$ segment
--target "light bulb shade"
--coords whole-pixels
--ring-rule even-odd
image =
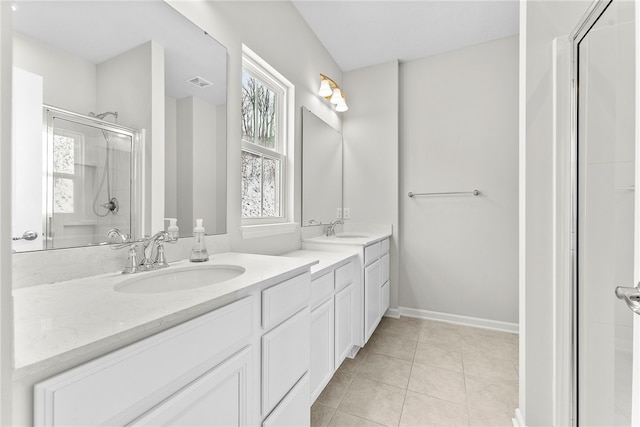
[[[337,104],[341,102],[341,100],[343,100],[340,89],[339,88],[335,88],[334,90],[333,88],[333,93],[330,99],[330,102],[333,104]]]
[[[344,112],[348,110],[348,107],[343,97],[342,100],[342,101],[337,104],[335,108],[337,112]]]
[[[319,91],[318,90],[318,95],[322,97],[327,97],[332,95],[332,93],[333,93],[328,80],[326,79],[322,79]]]

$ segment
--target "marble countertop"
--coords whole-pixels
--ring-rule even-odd
[[[313,261],[314,260],[318,262],[317,264],[311,266],[311,271],[312,279],[319,277],[331,270],[336,266],[347,263],[352,257],[357,256],[357,251],[351,251],[339,252],[329,251],[299,250],[283,254],[282,256]]]
[[[336,236],[323,236],[311,237],[304,240],[304,242],[315,243],[323,243],[341,245],[356,245],[367,246],[390,237],[392,233],[379,233],[351,231],[350,232],[336,233]]]
[[[134,276],[148,274],[123,275],[119,272],[56,283],[22,288],[14,291],[15,370],[18,376],[28,375],[94,355],[140,339],[232,302],[258,287],[267,287],[304,272],[317,263],[315,259],[233,253],[213,254],[209,261],[196,266],[217,265],[234,265],[242,267],[246,270],[242,275],[220,283],[193,289],[153,294],[132,294],[116,292],[113,287]],[[180,266],[194,265],[185,260],[171,264],[165,271]]]

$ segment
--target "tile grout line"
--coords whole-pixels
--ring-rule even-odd
[[[405,406],[407,395],[409,390],[409,386],[413,369],[413,368],[415,361],[415,355],[417,351],[417,342],[416,345],[416,349],[414,350],[414,354],[413,356],[410,370],[406,388],[405,387],[405,392],[401,408],[400,415],[397,426],[399,427],[404,413]]]

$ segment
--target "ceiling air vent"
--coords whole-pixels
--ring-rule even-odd
[[[187,80],[187,82],[199,88],[203,88],[212,85],[212,83],[199,76],[195,76]]]

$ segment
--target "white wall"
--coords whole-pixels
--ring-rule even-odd
[[[398,61],[392,61],[385,63],[356,70],[345,73],[342,86],[350,109],[344,113],[343,135],[344,139],[344,207],[349,208],[351,219],[346,223],[392,225],[393,229],[390,250],[390,308],[398,307],[398,231],[399,227],[398,210]]]
[[[177,218],[177,156],[178,152],[177,147],[177,103],[176,99],[169,97],[165,97],[165,213],[165,217]]]
[[[401,217],[399,306],[511,323],[518,323],[518,243],[517,239],[518,209],[518,127],[518,37],[509,37],[401,64],[400,69],[400,133],[401,137],[400,204]],[[407,193],[471,191],[476,189],[482,192],[480,196],[445,196],[408,198]]]
[[[521,346],[521,360],[526,362],[520,369],[521,381],[520,408],[527,426],[554,425],[554,381],[553,377],[554,337],[552,308],[554,302],[553,281],[553,251],[554,247],[553,224],[553,138],[554,130],[553,103],[552,42],[555,37],[569,34],[586,11],[591,1],[580,1],[528,1],[522,5],[521,33],[526,49],[521,74],[525,76],[524,98],[520,108],[525,108],[521,145],[521,162],[520,181],[525,190],[522,195],[521,206],[520,234],[524,239],[520,252],[522,269],[520,286],[521,298],[521,339],[524,343],[524,352]]]
[[[170,120],[175,120],[177,124],[176,133],[179,146],[173,159],[166,158],[166,165],[173,163],[173,167],[177,169],[175,178],[181,191],[176,196],[174,209],[180,230],[180,234],[184,236],[191,236],[195,222],[194,218],[203,218],[207,233],[221,233],[224,229],[217,229],[216,206],[218,185],[216,174],[218,170],[216,166],[218,153],[217,132],[217,107],[195,97],[186,97],[177,101],[176,116]]]
[[[152,214],[164,211],[164,103],[165,99],[164,78],[164,48],[153,40],[101,63],[97,67],[97,112],[118,111],[118,124],[138,129],[145,129],[144,151],[145,155],[145,186],[146,202],[144,223],[148,225],[145,234],[149,235],[164,227],[163,216]],[[159,160],[153,161],[156,156],[160,156]]]
[[[65,51],[58,49],[22,34],[16,32],[14,40],[14,65],[30,72],[43,76],[44,84],[44,103],[70,111],[86,114],[96,109],[96,66],[92,63]]]

